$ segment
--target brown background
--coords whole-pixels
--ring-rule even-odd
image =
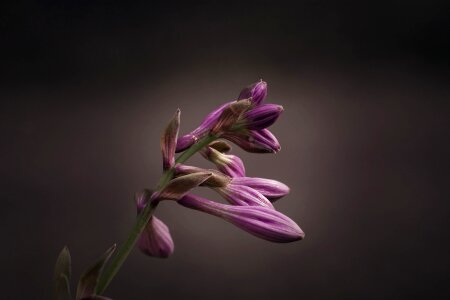
[[[73,256],[75,279],[101,253],[113,243],[123,241],[134,220],[133,192],[155,185],[162,170],[158,141],[160,132],[177,108],[182,110],[182,133],[192,130],[208,112],[225,101],[235,98],[242,87],[262,78],[269,83],[268,101],[284,105],[285,111],[273,130],[283,146],[277,155],[250,155],[234,149],[245,161],[248,175],[280,179],[292,188],[291,194],[275,204],[276,208],[296,220],[306,233],[305,241],[283,245],[261,241],[216,218],[168,202],[160,206],[157,215],[170,227],[176,246],[175,254],[168,260],[151,259],[134,250],[106,294],[115,299],[409,299],[416,297],[431,299],[448,288],[447,275],[449,262],[448,145],[449,6],[443,1],[412,2],[408,1],[295,1],[250,1],[243,4],[218,1],[185,4],[138,2],[124,4],[108,1],[31,1],[25,4],[13,2],[2,9],[2,46],[1,115],[2,140],[0,233],[3,241],[0,254],[2,299],[49,299],[53,264],[59,251],[67,243]],[[210,166],[198,156],[191,163]]]

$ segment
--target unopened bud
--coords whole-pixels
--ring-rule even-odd
[[[140,236],[138,242],[138,246],[141,251],[146,254],[153,257],[166,258],[172,254],[174,250],[174,244],[168,227],[160,220],[154,216],[150,219]]]
[[[251,100],[254,104],[258,105],[262,102],[263,102],[267,95],[267,83],[261,80],[262,81],[260,81],[248,86],[241,91],[238,97],[238,100],[251,98]]]
[[[188,194],[177,202],[181,205],[207,213],[221,218],[248,232],[253,235],[269,241],[281,243],[287,243],[303,239],[305,235],[298,225],[293,220],[281,213],[273,209],[261,206],[238,206],[222,204],[194,195]]]
[[[274,153],[279,152],[281,148],[279,143],[275,136],[267,129],[260,130],[251,130],[244,132],[232,132],[222,135],[222,138],[226,139],[234,143],[240,147],[244,150],[248,152],[255,153]]]
[[[204,149],[204,150],[200,152],[204,157],[213,163],[217,166],[218,170],[227,175],[233,177],[238,177],[245,176],[245,169],[244,165],[242,161],[238,156],[229,154],[225,154],[209,146]]]

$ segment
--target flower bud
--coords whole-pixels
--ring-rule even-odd
[[[174,158],[177,140],[180,123],[180,110],[178,109],[172,119],[169,123],[161,137],[160,142],[163,159],[163,169],[166,170],[172,167],[175,162],[175,158]]]
[[[274,209],[272,203],[264,196],[259,192],[251,187],[240,185],[235,185],[231,183],[224,187],[215,188],[215,190],[231,204],[239,206],[262,206]]]
[[[268,127],[272,125],[276,121],[283,111],[283,107],[281,105],[271,104],[262,104],[244,113],[242,121],[246,129],[254,130],[263,129]]]
[[[197,142],[197,140],[207,133],[208,133],[211,128],[216,124],[223,111],[234,101],[228,102],[222,105],[206,116],[206,117],[202,122],[199,127],[190,133],[178,138],[176,150],[177,153],[185,150]]]
[[[242,161],[238,156],[227,154],[222,153],[215,149],[209,146],[200,152],[204,157],[216,165],[219,171],[227,175],[232,177],[236,177],[245,176],[245,169],[244,165]]]
[[[251,100],[254,104],[258,105],[262,102],[263,102],[267,95],[267,83],[261,80],[260,81],[248,86],[241,91],[238,97],[238,100],[251,98]]]
[[[279,143],[275,136],[267,129],[260,130],[251,130],[244,132],[232,132],[222,135],[222,138],[226,139],[234,143],[240,147],[244,150],[248,152],[255,153],[274,153],[279,152],[281,148]]]
[[[140,236],[138,242],[138,246],[141,251],[146,254],[150,256],[162,258],[166,258],[172,254],[174,250],[174,244],[168,228],[163,222],[154,216],[150,220],[147,224]]]
[[[193,195],[189,194],[177,202],[186,207],[197,210],[222,218],[227,221],[255,236],[269,241],[283,243],[291,242],[303,239],[305,234],[295,222],[283,214],[273,209],[261,206],[236,206],[223,204],[219,203]]]
[[[290,190],[288,186],[280,182],[275,180],[262,178],[242,177],[236,177],[232,179],[231,184],[238,185],[246,186],[254,189],[259,192],[267,198],[272,202],[288,194]]]

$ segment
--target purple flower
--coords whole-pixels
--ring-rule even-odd
[[[150,219],[140,236],[138,242],[138,246],[141,251],[146,254],[150,256],[162,258],[166,258],[172,254],[174,250],[174,244],[168,228],[162,221],[158,219],[154,216]]]
[[[207,116],[202,122],[199,127],[190,133],[178,138],[176,152],[181,152],[188,148],[195,143],[200,138],[210,130],[217,122],[222,113],[233,101],[224,104],[219,107],[209,114]]]
[[[259,192],[267,198],[273,202],[274,201],[288,194],[290,190],[288,186],[280,182],[275,180],[262,178],[242,177],[236,177],[232,179],[230,184],[246,186],[251,188]]]
[[[267,83],[261,80],[261,81],[254,83],[253,84],[248,86],[241,91],[238,97],[238,100],[246,99],[251,98],[252,102],[257,105],[258,105],[262,102],[263,102],[267,95]]]
[[[178,138],[176,149],[176,152],[181,152],[185,150],[197,142],[198,138],[199,139],[211,130],[216,124],[219,120],[223,113],[231,104],[237,101],[232,101],[224,104],[219,107],[209,114],[195,130],[183,136]],[[258,106],[265,98],[267,94],[267,83],[261,80],[243,89],[239,95],[238,100],[249,99],[254,106]]]
[[[283,107],[281,105],[271,104],[263,104],[245,112],[244,112],[242,120],[243,126],[247,129],[254,130],[263,129],[268,127],[272,125],[276,121],[283,111]]]
[[[283,243],[291,242],[303,239],[305,234],[295,222],[283,214],[267,207],[257,206],[237,206],[222,204],[193,195],[189,194],[177,202],[186,207],[194,209],[219,217],[252,234],[258,237],[269,241]]]
[[[227,154],[222,153],[219,151],[211,147],[206,147],[201,153],[204,157],[210,161],[215,164],[219,171],[227,175],[232,177],[236,177],[245,176],[245,169],[244,165],[242,161],[238,156]]]
[[[256,190],[250,187],[242,185],[237,185],[230,183],[223,187],[218,187],[214,188],[219,194],[231,204],[241,206],[262,206],[274,209],[272,203],[262,194]]]
[[[242,132],[230,132],[223,135],[222,134],[222,138],[226,139],[234,143],[240,147],[244,150],[248,152],[255,153],[275,153],[280,151],[281,147],[278,141],[274,135],[267,129],[263,129],[261,130],[253,130]]]

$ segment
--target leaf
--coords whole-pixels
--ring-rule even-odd
[[[96,287],[98,283],[99,278],[102,272],[105,265],[112,255],[116,248],[116,244],[115,244],[109,248],[96,263],[85,272],[81,276],[78,284],[76,298],[77,300],[86,299],[84,298],[91,299],[97,299],[91,297],[95,296]]]
[[[61,251],[58,257],[55,265],[54,274],[54,295],[55,299],[59,300],[64,299],[71,299],[70,290],[71,266],[71,260],[70,253],[66,245]]]

